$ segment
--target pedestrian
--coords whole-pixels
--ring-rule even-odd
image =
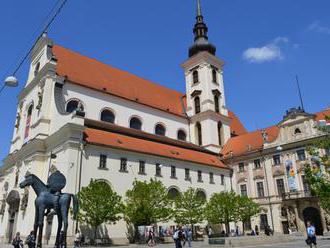
[[[81,234],[79,230],[76,232],[74,243],[74,247],[80,247],[81,245]]]
[[[258,237],[259,233],[259,229],[258,225],[255,225],[255,233]]]
[[[268,224],[265,228],[265,232],[264,230],[265,234],[265,235],[270,236],[270,228]]]
[[[213,233],[213,231],[211,227],[209,227],[208,230],[208,236],[210,239]]]
[[[315,228],[311,223],[309,220],[307,223],[307,237],[306,241],[307,245],[309,245],[310,248],[312,248],[314,244],[314,247],[318,247],[317,246],[316,237]]]
[[[189,248],[193,246],[191,245],[192,239],[192,231],[189,227],[186,235],[186,241],[188,242],[188,246]]]
[[[240,236],[240,231],[238,226],[236,226],[236,236]]]
[[[28,235],[26,239],[25,244],[27,244],[28,248],[35,248],[36,244],[35,235],[34,236],[34,231],[31,231],[29,235]]]
[[[66,247],[64,243],[64,231],[61,231],[59,237],[59,248],[63,248]]]
[[[175,242],[175,247],[178,248],[182,248],[182,243],[181,243],[183,240],[183,234],[181,226],[178,226],[177,229],[175,229],[173,236],[173,238]]]
[[[15,236],[12,241],[12,246],[13,244],[14,248],[23,248],[24,246],[23,242],[20,236],[20,232],[17,232]]]

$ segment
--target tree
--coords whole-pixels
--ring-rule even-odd
[[[151,179],[150,182],[143,181],[145,182],[135,180],[133,184],[133,188],[126,192],[125,208],[124,212],[126,221],[132,224],[136,227],[140,225],[149,225],[157,223],[157,222],[166,221],[171,218],[172,209],[172,205],[171,201],[168,197],[167,190],[163,184],[159,181]]]
[[[243,233],[245,232],[244,227],[244,223],[245,223],[251,220],[251,218],[260,212],[260,205],[256,203],[251,199],[246,196],[238,196],[239,214],[239,220],[243,222]]]
[[[192,231],[194,225],[201,222],[205,219],[204,212],[205,206],[206,204],[205,199],[201,198],[197,193],[198,192],[196,189],[190,188],[188,190],[184,192],[181,196],[176,198],[175,201],[175,205],[174,218],[177,224],[178,223],[185,224],[190,224],[192,227]]]
[[[207,220],[213,224],[217,224],[224,223],[226,227],[226,232],[228,233],[230,232],[229,223],[238,221],[240,218],[239,210],[240,212],[239,200],[239,196],[233,192],[225,192],[217,193],[213,194],[208,203],[205,210]]]
[[[330,214],[330,167],[330,158],[329,154],[330,150],[330,131],[329,126],[324,126],[322,127],[318,127],[319,130],[323,132],[323,136],[312,144],[308,149],[309,154],[312,156],[311,163],[305,166],[305,177],[309,185],[313,195],[317,196],[323,209]],[[325,118],[329,121],[329,117]]]
[[[120,219],[120,215],[122,207],[121,201],[121,197],[117,193],[113,191],[110,185],[103,181],[91,180],[90,184],[86,187],[83,187],[78,194],[79,204],[78,221],[85,223],[91,226],[94,230],[94,239],[96,239],[97,228],[104,223],[114,223]]]

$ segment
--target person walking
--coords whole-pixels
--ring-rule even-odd
[[[182,228],[181,226],[177,226],[179,227],[174,231],[173,238],[175,242],[175,247],[178,248],[182,248],[183,234]]]
[[[190,248],[193,246],[191,245],[192,239],[192,231],[189,227],[186,233],[186,237],[185,238],[188,244],[188,247]]]
[[[74,247],[80,247],[81,245],[81,234],[79,230],[78,230],[75,236],[74,245]]]
[[[209,227],[208,230],[208,236],[210,239],[213,233],[213,231],[211,227]]]
[[[36,244],[35,235],[34,236],[34,231],[31,231],[29,235],[28,235],[26,239],[25,244],[27,244],[28,248],[35,248]]]
[[[14,248],[23,248],[24,246],[23,242],[20,236],[20,232],[17,232],[15,236],[12,241],[12,246],[13,244]]]
[[[307,223],[307,238],[306,240],[307,246],[308,244],[310,248],[314,247],[313,246],[313,244],[315,248],[317,247],[316,235],[315,228],[311,223],[309,220]]]

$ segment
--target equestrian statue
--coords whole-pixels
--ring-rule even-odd
[[[37,247],[40,248],[42,247],[42,237],[44,218],[47,215],[52,211],[53,213],[57,215],[58,221],[58,226],[55,244],[55,248],[67,247],[66,240],[67,231],[68,225],[68,215],[71,202],[71,197],[73,201],[73,217],[75,220],[77,215],[78,209],[78,201],[77,196],[72,194],[66,193],[62,193],[61,190],[65,187],[66,183],[66,178],[60,171],[56,171],[50,175],[47,181],[47,185],[44,184],[36,175],[32,174],[26,174],[24,181],[19,184],[20,188],[24,188],[31,185],[37,196],[35,200],[35,208],[34,233],[37,238]]]

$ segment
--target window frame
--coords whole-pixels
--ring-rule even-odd
[[[156,163],[155,166],[155,176],[158,177],[162,177],[161,163],[160,165],[160,163]]]
[[[138,130],[142,131],[143,127],[143,122],[141,118],[137,116],[132,116],[129,121],[129,128],[136,130]],[[140,124],[139,128],[136,128],[132,126],[132,121],[135,120],[139,121],[139,126]]]
[[[155,126],[155,128],[154,133],[159,136],[166,136],[166,129],[165,125],[161,123],[157,123]],[[161,132],[159,134],[159,131],[163,131]],[[158,129],[160,128],[163,130]]]
[[[120,160],[120,170],[118,171],[123,172],[127,173],[128,172],[127,167],[128,164],[126,163],[128,162],[127,158],[121,157]]]
[[[216,84],[218,84],[218,77],[217,76],[218,72],[214,67],[212,70],[212,82]]]
[[[241,173],[245,172],[245,163],[244,162],[240,162],[239,164],[238,162],[238,172]]]
[[[197,182],[203,182],[202,176],[202,172],[203,171],[199,170],[197,172]]]
[[[107,169],[107,155],[105,154],[100,154],[99,157],[99,167],[97,168],[102,169]]]
[[[301,162],[304,161],[306,161],[307,158],[305,149],[298,149],[297,151],[296,149],[297,160]],[[301,155],[303,158],[304,159],[301,159]]]
[[[262,167],[261,163],[261,159],[255,159],[254,162],[254,169],[261,169]]]
[[[256,182],[257,192],[257,197],[260,198],[264,198],[265,196],[264,186],[264,182],[262,181],[258,181],[260,182]]]
[[[215,109],[214,109],[216,113],[220,113],[219,98],[219,96],[215,94],[214,95],[214,103]]]
[[[171,166],[171,179],[177,179],[176,172],[176,167],[172,165]]]
[[[143,160],[139,160],[139,173],[137,174],[142,175],[146,175],[145,168],[145,164],[147,163]]]
[[[108,108],[105,108],[101,110],[100,115],[100,121],[101,121],[109,123],[115,124],[116,118],[116,116],[113,110]],[[113,116],[113,121],[109,121],[105,120],[102,119],[102,116],[104,112],[108,112],[112,114]]]
[[[185,180],[187,181],[191,181],[190,170],[189,168],[185,168]]]
[[[198,84],[199,82],[199,73],[197,69],[193,70],[192,74],[193,84]]]
[[[181,129],[179,129],[177,133],[177,139],[181,141],[187,141],[187,135],[185,130]],[[179,136],[180,138],[180,133],[183,134],[184,134],[184,139],[180,139]]]
[[[225,176],[226,175],[222,174],[220,175],[220,179],[221,181],[220,180],[221,185],[225,185]]]
[[[194,98],[194,108],[195,114],[197,114],[201,113],[201,109],[200,98],[201,97],[197,96],[195,97]]]
[[[285,182],[283,178],[277,178],[276,181],[276,188],[278,196],[283,197],[283,196],[286,192],[285,186]],[[282,187],[282,188],[280,191],[280,187]],[[279,182],[282,182],[280,185]],[[280,192],[281,191],[283,192]]]
[[[211,184],[215,184],[214,175],[214,173],[213,172],[209,172],[209,183]]]
[[[247,184],[241,184],[240,187],[240,195],[243,196],[248,196],[247,188]],[[241,189],[244,188],[244,190]]]
[[[195,126],[196,130],[196,136],[197,140],[196,140],[198,145],[201,146],[202,146],[203,143],[202,138],[202,130],[201,123],[199,122],[197,122]]]
[[[277,154],[273,155],[273,162],[274,166],[278,166],[281,165],[282,161],[281,160],[281,155],[280,154]]]

